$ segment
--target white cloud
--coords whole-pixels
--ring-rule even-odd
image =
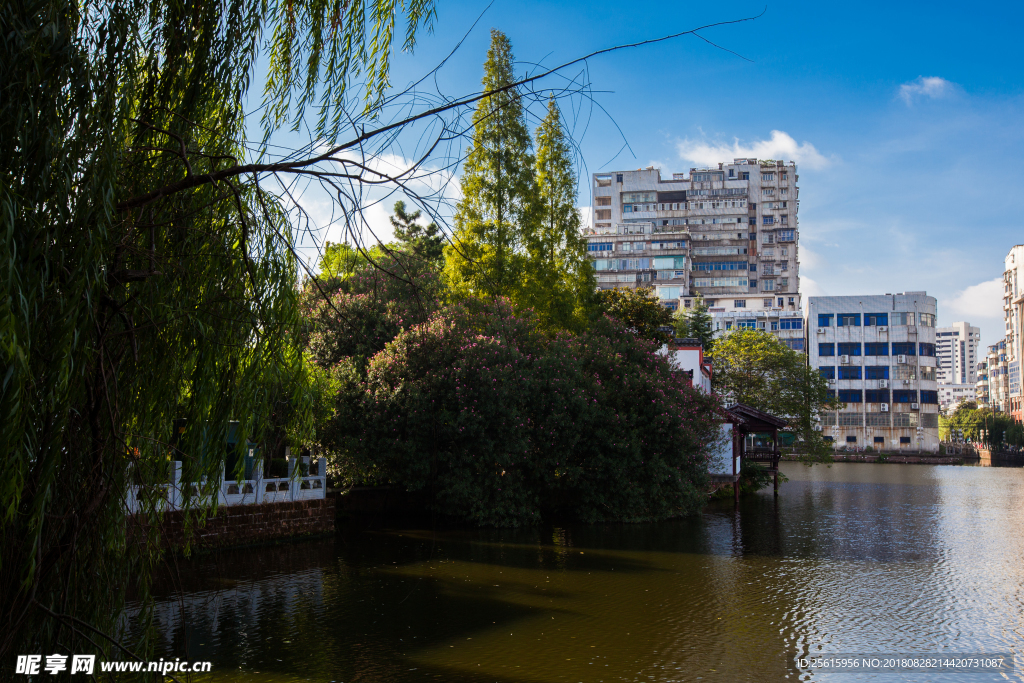
[[[591,206],[582,206],[577,208],[581,218],[581,225],[585,228],[590,226],[591,222],[592,212],[593,210]]]
[[[944,97],[952,93],[955,84],[940,77],[927,77],[919,76],[916,80],[902,84],[899,88],[898,95],[908,106],[912,105],[914,98],[919,97],[925,97],[936,99]]]
[[[950,300],[943,301],[939,311],[944,313],[943,309],[951,311],[956,319],[974,323],[978,318],[1002,318],[1003,314],[1002,306],[1003,288],[1003,281],[1001,276],[991,280],[967,287]]]
[[[800,287],[802,296],[805,303],[806,304],[807,297],[818,296],[828,296],[827,292],[814,280],[801,274],[800,279]]]
[[[692,161],[702,166],[731,161],[736,158],[780,159],[794,162],[812,169],[819,169],[830,165],[835,159],[823,156],[810,142],[797,143],[795,139],[783,131],[773,130],[769,140],[758,140],[748,144],[741,143],[738,138],[734,138],[731,144],[723,142],[710,142],[705,139],[695,140],[685,139],[677,143],[677,148],[680,158]]]

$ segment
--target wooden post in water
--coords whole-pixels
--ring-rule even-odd
[[[778,497],[779,475],[779,460],[776,460],[776,456],[779,454],[778,441],[778,430],[777,428],[773,430],[773,450],[772,461],[775,466],[774,471],[774,495]]]
[[[734,493],[734,504],[738,506],[739,502],[739,497],[740,487],[737,475],[737,458],[742,466],[742,457],[744,445],[744,435],[738,424],[733,429],[734,434],[733,441],[733,471],[734,479],[733,483]]]

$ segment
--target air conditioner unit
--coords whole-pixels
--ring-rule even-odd
[[[889,412],[889,404],[885,403],[881,403],[883,404],[880,404],[880,411],[883,412]]]
[[[825,329],[827,328],[817,328],[817,333],[820,334],[825,334],[827,330]]]
[[[919,404],[917,403],[911,403],[911,410],[919,410]]]
[[[822,425],[818,424],[815,424],[813,428],[815,432],[816,431],[822,431]]]
[[[844,355],[840,356],[840,362],[843,364],[849,364],[850,362],[850,356],[848,355]]]
[[[901,364],[905,364],[908,362],[907,358],[909,358],[905,355],[897,355],[897,363]]]
[[[905,387],[911,385],[912,381],[913,380],[905,379],[901,381]]]
[[[833,387],[835,386],[836,380],[834,379],[829,379],[828,382],[828,386]]]
[[[879,388],[887,388],[888,386],[888,381],[883,379],[879,381]]]
[[[887,331],[887,327],[883,326],[881,326],[877,328],[879,332],[885,332]]]

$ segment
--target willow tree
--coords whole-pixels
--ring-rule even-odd
[[[457,206],[451,243],[445,247],[445,279],[450,288],[459,295],[498,296],[516,297],[522,288],[526,264],[524,235],[531,233],[536,218],[534,157],[521,94],[515,86],[513,51],[510,41],[502,32],[492,28],[491,43],[484,66],[483,91],[490,94],[479,101],[472,118],[473,128],[471,147],[464,165],[461,186],[463,196]]]
[[[432,12],[432,0],[345,2],[310,0],[214,2],[154,0],[12,0],[0,5],[0,84],[0,263],[0,424],[0,659],[9,663],[13,653],[91,652],[112,646],[125,591],[131,582],[145,599],[148,575],[158,556],[155,529],[174,421],[189,425],[175,445],[188,461],[187,474],[196,483],[219,478],[229,419],[240,422],[237,438],[257,440],[284,393],[298,423],[308,396],[296,341],[297,312],[294,237],[280,188],[272,192],[260,182],[332,158],[321,154],[267,162],[267,147],[246,145],[244,109],[257,60],[265,56],[271,66],[264,90],[264,132],[299,121],[311,104],[318,105],[317,145],[335,139],[342,127],[378,105],[386,85],[396,13],[404,11],[407,47]],[[142,514],[127,518],[128,495],[137,489]],[[357,74],[367,84],[364,92],[348,87]]]

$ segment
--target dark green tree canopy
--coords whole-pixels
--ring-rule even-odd
[[[622,322],[628,329],[641,338],[652,340],[662,344],[668,343],[672,338],[672,326],[673,320],[671,312],[659,303],[651,288],[639,287],[635,289],[620,289],[602,290],[597,295],[597,310]]]

